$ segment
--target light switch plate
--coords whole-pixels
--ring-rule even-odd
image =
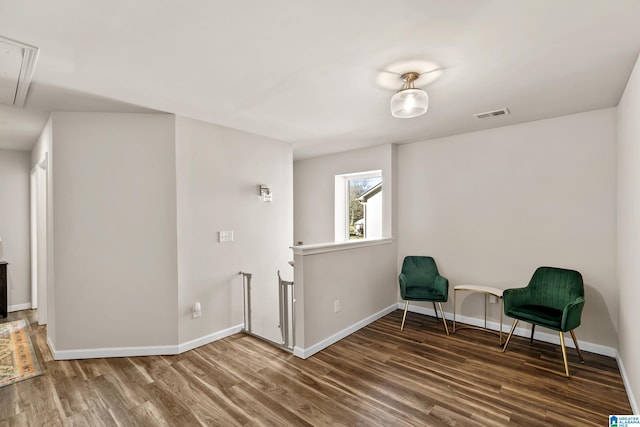
[[[219,231],[218,235],[219,239],[219,242],[232,242],[234,239],[234,233],[231,229],[231,231]]]

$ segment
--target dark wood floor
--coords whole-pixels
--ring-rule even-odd
[[[445,335],[441,324],[433,318],[409,313],[404,333],[399,332],[401,311],[394,312],[306,360],[298,359],[251,336],[238,334],[180,355],[62,361],[53,361],[46,345],[45,330],[33,322],[33,311],[10,313],[8,320],[27,317],[31,322],[31,335],[44,371],[42,376],[0,388],[0,426],[113,426],[196,426],[200,425],[333,426],[600,426],[607,425],[609,414],[630,414],[631,410],[615,359],[584,352],[585,364],[581,365],[572,349],[569,355],[572,378],[564,378],[559,346],[537,342],[531,347],[526,339],[514,338],[507,353],[502,354],[495,335],[466,329],[450,337]]]

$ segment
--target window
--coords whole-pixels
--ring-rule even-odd
[[[382,237],[382,170],[371,171],[335,176],[335,240],[340,241],[377,238]]]

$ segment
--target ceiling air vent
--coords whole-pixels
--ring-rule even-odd
[[[492,117],[501,116],[510,114],[510,112],[508,108],[503,108],[505,109],[502,109],[486,112],[474,114],[474,117],[476,117],[476,119],[484,119]]]
[[[38,48],[10,39],[0,36],[0,104],[3,104],[22,108],[24,105],[33,74],[39,50]]]

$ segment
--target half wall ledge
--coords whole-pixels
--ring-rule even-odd
[[[293,251],[294,255],[309,255],[356,249],[371,246],[389,244],[393,242],[393,238],[380,238],[378,239],[367,239],[338,242],[333,242],[305,245],[299,245],[290,247]]]
[[[397,300],[396,265],[395,246],[392,238],[381,238],[342,242],[295,246],[291,248],[294,252],[295,326],[295,344],[294,355],[306,358],[383,316],[394,309]]]

